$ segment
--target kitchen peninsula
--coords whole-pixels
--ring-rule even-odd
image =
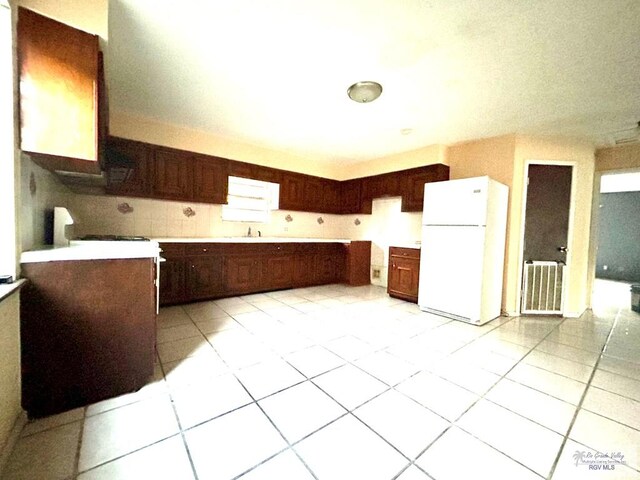
[[[22,406],[32,418],[64,411],[136,390],[143,386],[153,374],[156,336],[156,261],[158,257],[157,242],[140,242],[73,242],[67,247],[49,247],[23,253],[21,257],[22,274],[28,281],[21,294]]]

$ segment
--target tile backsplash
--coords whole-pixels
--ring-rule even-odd
[[[250,226],[254,237],[259,230],[263,236],[315,237],[320,238],[344,238],[343,230],[344,219],[338,215],[322,214],[323,221],[318,223],[318,213],[294,212],[282,210],[272,211],[269,223],[233,222],[223,221],[221,217],[222,205],[216,205],[123,197],[92,195],[73,195],[69,207],[75,222],[74,230],[76,235],[99,234],[137,235],[153,237],[201,237],[244,236]],[[287,222],[287,216],[293,220]]]

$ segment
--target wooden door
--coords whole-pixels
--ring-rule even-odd
[[[338,214],[341,213],[342,206],[340,198],[340,183],[333,180],[325,180],[323,183],[322,204],[322,208],[321,212]]]
[[[527,169],[528,179],[525,218],[525,230],[523,250],[523,271],[521,303],[521,312],[529,314],[562,314],[564,309],[563,295],[567,288],[564,267],[567,263],[569,219],[573,166],[531,164]]]
[[[19,8],[17,30],[21,119],[21,149],[27,152],[65,158],[78,168],[59,163],[55,168],[62,170],[74,170],[94,173],[99,172],[98,157],[98,99],[97,95],[99,42],[97,37],[23,8]]]
[[[324,185],[321,179],[313,177],[306,177],[304,180],[304,201],[303,210],[308,211],[321,213],[324,209],[324,203],[323,199],[324,189]]]
[[[258,256],[243,256],[231,255],[227,257],[226,269],[227,287],[230,292],[235,293],[244,293],[260,291],[262,284],[262,257]]]
[[[395,256],[390,258],[390,265],[388,273],[388,290],[390,294],[394,294],[405,298],[409,296],[412,300],[417,301],[419,280],[419,262],[415,259]]]
[[[227,204],[227,160],[219,158],[199,155],[193,158],[193,200],[199,202],[221,204]]]
[[[351,214],[360,213],[361,209],[361,179],[355,179],[342,182],[340,186],[341,191],[340,196],[341,208],[340,213],[347,214]]]
[[[280,199],[279,206],[281,209],[296,210],[303,210],[306,204],[305,197],[305,176],[288,172],[283,174],[280,189]]]
[[[268,289],[278,289],[289,288],[293,286],[293,275],[294,255],[277,255],[275,256],[268,256],[264,258],[262,263],[264,272],[263,279],[263,286]]]
[[[208,298],[212,298],[221,295],[224,291],[223,258],[221,255],[210,256],[190,257],[187,262],[188,268],[186,274],[186,287],[188,298],[192,300]]]
[[[185,153],[166,149],[156,149],[153,161],[153,177],[152,190],[153,196],[160,198],[179,200],[188,200],[191,198],[192,158]]]
[[[546,165],[530,165],[528,171],[528,179],[525,224],[524,261],[552,261],[566,263],[568,228],[571,197],[572,166]]]
[[[185,262],[181,259],[168,259],[160,264],[160,304],[163,305],[178,303],[185,301]]]
[[[293,287],[301,287],[314,284],[316,280],[315,269],[315,255],[310,248],[308,252],[300,252],[295,255],[293,261]]]

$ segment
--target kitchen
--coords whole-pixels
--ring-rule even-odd
[[[488,175],[510,187],[510,204],[502,308],[508,315],[516,315],[519,307],[520,229],[522,218],[524,167],[528,159],[567,160],[575,161],[576,177],[573,227],[574,233],[570,249],[575,257],[569,267],[572,280],[566,299],[568,316],[579,316],[590,305],[590,232],[594,170],[598,167],[592,142],[573,138],[510,133],[474,140],[450,145],[438,144],[425,147],[419,145],[404,153],[393,153],[348,167],[338,163],[335,167],[310,159],[306,161],[290,153],[277,152],[236,141],[223,142],[217,135],[208,135],[195,129],[112,108],[109,117],[110,135],[184,151],[201,153],[248,163],[341,181],[438,164],[448,165],[451,179]],[[29,250],[41,243],[44,236],[44,211],[54,206],[66,206],[74,213],[78,235],[96,233],[146,236],[155,238],[244,236],[247,232],[247,224],[221,222],[221,205],[184,201],[171,201],[123,195],[110,196],[72,193],[47,172],[23,157],[21,163],[21,213],[22,250]],[[332,239],[372,240],[371,263],[372,275],[379,269],[380,279],[372,278],[372,283],[383,286],[388,262],[388,247],[414,243],[420,239],[420,213],[403,212],[398,197],[373,200],[370,213],[348,213],[310,212],[283,209],[271,212],[271,223],[251,226],[255,235],[258,230],[266,237],[283,236]],[[99,27],[83,27],[106,38],[106,17]],[[184,318],[179,306],[165,315]],[[338,299],[312,291],[302,293],[308,296],[322,295],[330,299]],[[76,9],[69,17],[69,22],[81,13]],[[101,8],[89,9],[92,19]],[[393,90],[384,90],[380,101]],[[196,215],[186,216],[189,207]],[[390,224],[394,226],[392,233],[385,226]],[[166,325],[182,321],[174,318]],[[362,107],[375,107],[376,103]]]

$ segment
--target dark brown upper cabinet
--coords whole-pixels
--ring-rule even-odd
[[[18,8],[17,45],[20,81],[20,148],[29,154],[39,163],[48,169],[100,173],[99,156],[99,44],[97,36],[79,30],[26,9]]]
[[[178,200],[187,200],[191,199],[193,171],[193,156],[187,155],[183,152],[175,151],[170,149],[158,148],[154,153],[152,183],[152,193],[155,197],[160,198]]]
[[[361,187],[362,183],[361,179],[354,179],[340,182],[340,196],[341,206],[340,213],[347,214],[356,214],[361,212]]]
[[[228,184],[227,161],[224,159],[202,155],[198,155],[193,158],[193,191],[192,199],[197,202],[223,204],[227,204],[227,188]]]
[[[428,183],[449,180],[449,167],[442,164],[435,164],[422,167],[403,171],[401,178],[402,200],[401,212],[419,212],[423,211],[424,190],[425,183]]]
[[[282,177],[282,181],[280,185],[280,193],[279,208],[285,210],[298,210],[303,211],[307,210],[307,203],[305,197],[305,181],[306,179],[304,175],[290,172],[283,172]]]
[[[316,177],[306,176],[303,181],[304,183],[304,203],[302,209],[306,211],[315,212],[325,212],[324,195],[324,183],[323,179]]]
[[[107,169],[107,185],[106,189],[107,193],[115,195],[138,196],[150,196],[151,192],[151,150],[143,143],[123,139],[111,138],[107,143],[107,156],[124,158],[135,165],[132,169]],[[123,173],[126,177],[122,178]]]
[[[333,180],[324,180],[323,185],[322,212],[337,214],[341,213],[342,209],[341,195],[340,182]]]

